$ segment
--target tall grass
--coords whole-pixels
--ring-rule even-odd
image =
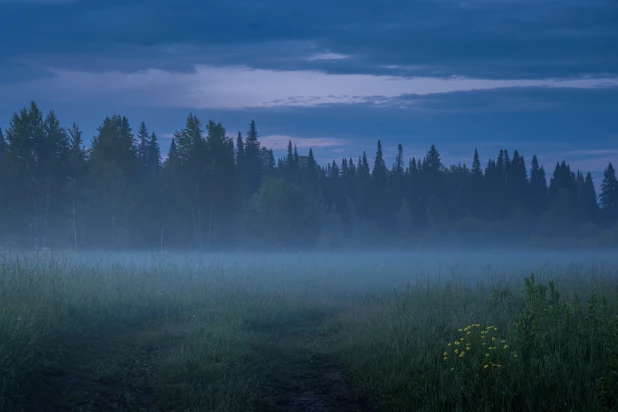
[[[62,255],[10,255],[0,260],[0,411],[14,411],[26,405],[45,377],[82,361],[73,356],[88,349],[104,359],[88,370],[96,382],[133,385],[137,375],[125,359],[141,356],[154,377],[140,387],[152,393],[151,400],[139,399],[133,404],[149,410],[265,410],[271,407],[268,381],[263,374],[273,339],[296,331],[306,344],[306,350],[327,353],[340,363],[350,389],[366,398],[373,409],[386,410],[610,410],[616,406],[618,362],[618,293],[616,262],[564,264],[546,256],[531,256],[530,260],[504,255],[490,259],[483,255],[358,255],[216,256],[148,254],[91,254],[82,256]],[[493,367],[485,368],[484,348],[466,339],[469,325],[478,325],[478,331],[494,326],[501,345]],[[470,344],[469,356],[453,356],[454,341],[463,338]],[[140,410],[127,402],[124,410]]]

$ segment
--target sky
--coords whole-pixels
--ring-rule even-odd
[[[205,124],[209,119],[222,122],[230,136],[247,132],[250,121],[255,119],[262,144],[281,154],[290,138],[304,155],[311,146],[320,164],[344,157],[374,156],[378,138],[382,141],[387,163],[392,164],[398,143],[403,144],[405,157],[421,157],[435,143],[446,164],[469,163],[476,148],[484,164],[501,149],[518,150],[529,163],[534,153],[550,172],[557,161],[566,160],[575,169],[592,172],[598,185],[607,164],[618,161],[618,0],[358,0],[351,2],[330,0],[210,1],[173,0],[0,0],[0,127],[6,128],[13,113],[35,100],[44,111],[53,109],[66,126],[76,122],[90,138],[107,115],[126,115],[136,131],[141,120],[161,138],[162,151],[166,153],[173,132],[183,128],[188,113],[195,113]]]

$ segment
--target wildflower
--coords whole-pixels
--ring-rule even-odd
[[[465,353],[465,352],[462,351],[459,355],[460,358],[464,357]]]
[[[460,345],[460,343],[461,342],[457,341],[453,343],[456,345]]]
[[[451,368],[451,372],[454,371],[454,368]]]
[[[489,357],[490,355],[491,354],[487,353],[486,352],[485,357]]]
[[[447,352],[444,352],[443,355],[444,356],[446,357],[448,355]]]
[[[467,332],[467,335],[471,335],[473,333],[471,332]]]
[[[471,350],[471,347],[467,346],[466,349],[467,351]]]
[[[506,350],[510,347],[508,345],[504,345],[503,349]]]
[[[458,330],[459,332],[463,332],[461,331],[464,329],[460,328]]]
[[[507,341],[503,339],[502,341],[501,339],[501,343],[505,344],[506,342]]]
[[[464,340],[463,336],[461,339],[460,337],[460,341],[464,341]]]
[[[446,355],[443,359],[445,360],[443,361],[447,361],[448,359],[448,358]]]
[[[449,342],[447,346],[450,347],[453,345],[450,343]]]
[[[485,364],[484,367],[484,369],[486,369],[490,366],[486,364]]]
[[[516,358],[519,356],[515,353],[514,355],[513,353],[513,357]]]
[[[494,337],[492,337],[492,341],[495,341],[497,339]]]
[[[457,350],[456,348],[454,351],[455,354],[458,354],[459,352],[458,348]]]

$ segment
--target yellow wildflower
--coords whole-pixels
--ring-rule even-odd
[[[486,369],[490,366],[486,364],[485,364],[484,367],[484,369]]]
[[[504,345],[503,349],[506,350],[510,347],[508,345]]]

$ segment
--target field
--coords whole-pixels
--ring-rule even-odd
[[[451,253],[396,254],[296,254],[292,255],[124,254],[116,253],[0,255],[0,411],[436,411],[449,410],[576,411],[615,410],[618,402],[618,256],[598,254]]]

